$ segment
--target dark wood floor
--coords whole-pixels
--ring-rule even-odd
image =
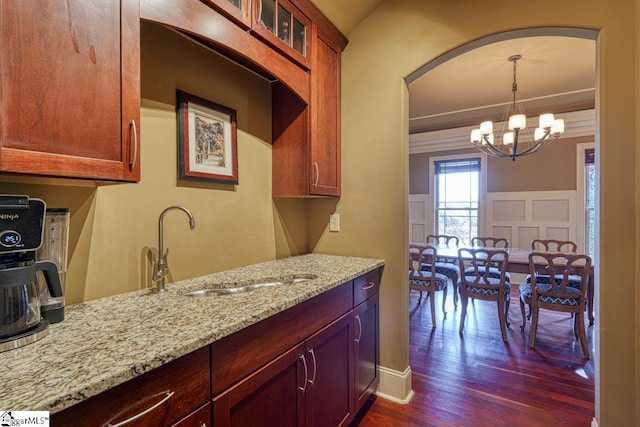
[[[584,360],[579,342],[573,338],[572,321],[567,313],[541,312],[535,349],[528,348],[529,327],[520,332],[521,318],[516,286],[512,291],[512,301],[509,316],[511,327],[507,330],[509,343],[504,343],[501,338],[495,302],[478,301],[469,304],[464,336],[458,334],[460,308],[454,310],[450,286],[447,304],[447,318],[443,319],[440,293],[436,296],[437,328],[432,329],[429,304],[424,300],[418,306],[418,292],[413,291],[410,300],[410,363],[413,375],[412,384],[415,395],[408,405],[401,405],[376,397],[363,418],[353,424],[359,427],[384,426],[475,426],[510,426],[526,427],[577,426],[588,427],[594,415],[594,360]],[[590,351],[593,356],[593,326],[587,329]]]

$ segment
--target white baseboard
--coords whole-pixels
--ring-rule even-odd
[[[592,418],[591,427],[598,427],[598,424],[595,418],[593,420]]]
[[[381,398],[402,404],[408,404],[411,400],[414,394],[411,383],[412,375],[410,366],[403,372],[390,369],[380,366],[380,380],[378,388],[375,394]]]

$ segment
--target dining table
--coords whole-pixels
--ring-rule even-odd
[[[500,249],[504,249],[508,254],[507,271],[513,273],[530,274],[529,261],[529,254],[535,251],[531,249],[515,248],[497,248]],[[472,249],[479,249],[484,247],[479,246],[475,246],[436,244],[430,244],[436,247],[437,257],[449,260],[457,260],[459,256],[458,250],[463,248]],[[589,326],[593,325],[595,320],[594,311],[594,265],[592,261],[587,282],[587,303]],[[423,245],[428,244],[423,242],[412,242],[411,244]],[[488,247],[484,249],[495,250],[496,248]]]

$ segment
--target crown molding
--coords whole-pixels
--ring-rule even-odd
[[[409,154],[413,154],[430,152],[472,148],[470,141],[470,132],[478,126],[470,126],[413,134],[409,134]],[[595,109],[556,114],[557,118],[565,119],[565,131],[559,141],[565,138],[569,138],[595,135]],[[537,126],[537,118],[529,118],[527,126],[534,128]],[[496,125],[499,126],[504,126],[504,121]]]

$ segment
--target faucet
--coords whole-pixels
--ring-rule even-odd
[[[159,243],[159,255],[158,260],[154,268],[152,281],[156,282],[156,288],[152,291],[159,293],[166,291],[165,284],[165,278],[168,271],[167,257],[168,253],[168,248],[165,254],[163,247],[163,220],[166,214],[171,210],[181,210],[187,214],[189,218],[189,224],[192,231],[195,227],[195,220],[191,212],[187,208],[177,205],[166,208],[160,215],[158,223]]]

